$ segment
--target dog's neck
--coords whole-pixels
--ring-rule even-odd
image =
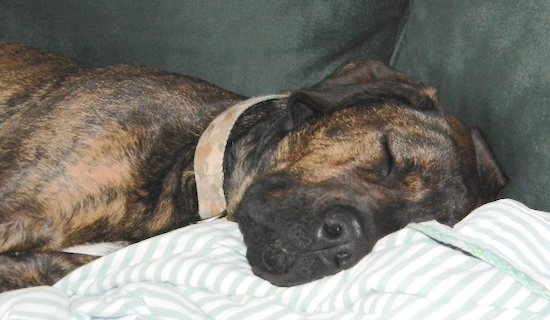
[[[239,119],[240,126],[243,119],[239,118],[245,111],[265,101],[286,97],[288,95],[270,95],[250,99],[242,101],[228,108],[214,119],[199,140],[195,153],[194,166],[199,208],[199,212],[201,219],[198,223],[210,221],[223,217],[226,213],[226,200],[224,190],[224,160],[226,147],[230,136],[234,134],[232,129]],[[102,256],[120,249],[130,244],[124,241],[78,245],[63,249],[62,252],[98,256]],[[265,117],[261,117],[249,122],[243,129],[247,132]],[[265,116],[269,117],[272,112],[267,112]]]
[[[199,140],[195,153],[194,160],[194,168],[197,191],[199,214],[202,221],[210,221],[225,216],[227,204],[223,188],[224,182],[224,171],[223,167],[224,159],[224,155],[231,130],[241,115],[248,109],[253,106],[265,101],[283,98],[287,95],[270,95],[252,98],[240,102],[227,109],[219,115],[212,121]]]

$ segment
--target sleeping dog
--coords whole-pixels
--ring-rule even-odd
[[[223,190],[229,219],[238,221],[247,249],[247,257],[255,274],[279,286],[289,286],[308,282],[351,267],[370,251],[377,240],[413,222],[433,220],[452,225],[478,206],[493,199],[507,180],[479,129],[470,129],[447,112],[440,103],[436,89],[426,86],[379,62],[367,59],[358,59],[348,63],[320,83],[279,98],[258,103],[241,115],[230,132],[223,157]],[[53,283],[76,267],[93,260],[93,256],[63,252],[65,248],[83,244],[120,241],[131,243],[197,222],[199,218],[193,159],[199,137],[218,114],[246,98],[203,81],[146,67],[124,65],[98,68],[39,49],[12,43],[0,43],[0,290]]]

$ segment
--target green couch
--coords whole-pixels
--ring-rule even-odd
[[[124,63],[144,64],[205,79],[233,91],[248,95],[283,92],[312,84],[324,77],[345,61],[355,56],[373,56],[392,64],[411,76],[440,89],[442,100],[451,112],[469,124],[482,127],[511,181],[500,195],[524,202],[528,206],[548,211],[550,207],[550,198],[547,194],[550,172],[550,8],[545,0],[457,1],[418,0],[309,1],[258,1],[254,0],[232,1],[116,1],[22,0],[0,2],[0,39],[34,44],[97,65]]]

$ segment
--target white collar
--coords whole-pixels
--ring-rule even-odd
[[[226,212],[226,201],[223,189],[224,176],[223,165],[224,154],[229,136],[232,128],[242,113],[249,108],[264,101],[282,98],[288,95],[270,95],[251,98],[240,102],[230,107],[215,118],[204,132],[200,138],[195,152],[194,161],[194,170],[197,190],[199,214],[201,218],[201,222],[211,221],[225,216]]]

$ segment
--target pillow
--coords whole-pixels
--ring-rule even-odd
[[[482,128],[511,181],[501,194],[521,201],[532,207],[550,211],[550,107],[550,25],[549,21],[550,7],[546,0],[520,1],[507,0],[495,1],[457,1],[413,0],[410,5],[409,16],[392,60],[393,65],[411,76],[440,89],[441,99],[451,113],[468,123]]]
[[[0,1],[0,40],[18,41],[43,47],[97,65],[128,63],[144,64],[201,78],[242,94],[251,95],[272,94],[311,85],[330,73],[346,60],[357,55],[370,55],[389,60],[395,44],[399,22],[408,2],[404,0],[358,0],[342,2],[330,1],[261,1],[253,0],[231,1],[218,0],[208,1],[189,1],[167,0],[161,2],[141,1],[23,1]]]

